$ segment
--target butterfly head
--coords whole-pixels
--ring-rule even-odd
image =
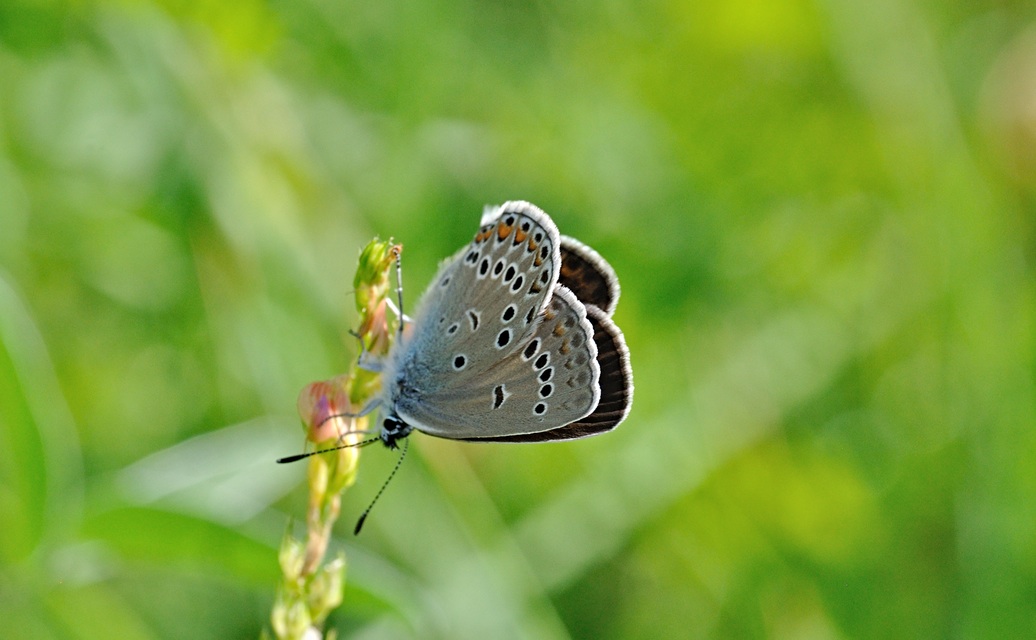
[[[396,449],[398,446],[398,441],[408,436],[414,428],[393,413],[384,417],[379,435],[381,440],[385,446],[391,449]]]

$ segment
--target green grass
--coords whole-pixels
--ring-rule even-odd
[[[0,8],[0,632],[3,638],[255,638],[266,625],[278,578],[277,549],[287,521],[305,514],[304,467],[273,464],[304,446],[294,401],[303,385],[344,372],[353,358],[351,285],[357,253],[375,234],[402,242],[407,304],[412,308],[437,265],[474,234],[483,204],[527,198],[612,262],[624,286],[616,317],[629,342],[636,383],[634,411],[618,431],[591,440],[549,445],[475,445],[415,436],[408,461],[357,539],[350,528],[395,461],[393,453],[368,448],[332,547],[349,560],[346,600],[329,622],[342,637],[387,638],[999,638],[1036,636],[1036,443],[1033,372],[1035,136],[1025,97],[1033,88],[1032,8],[1022,3],[946,2],[510,3],[37,3],[8,0]]]

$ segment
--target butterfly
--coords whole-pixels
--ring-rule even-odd
[[[614,270],[595,250],[572,238],[560,235],[554,221],[539,208],[522,200],[486,208],[473,240],[444,263],[423,296],[409,333],[391,348],[383,374],[382,415],[379,438],[392,449],[415,429],[435,437],[482,442],[540,442],[580,438],[615,429],[629,414],[633,393],[632,369],[623,333],[611,319],[621,291]]]

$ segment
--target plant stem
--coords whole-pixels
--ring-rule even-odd
[[[279,552],[282,578],[271,615],[273,631],[278,640],[314,640],[323,637],[321,627],[327,617],[342,601],[345,579],[345,556],[341,551],[329,562],[324,562],[334,526],[340,513],[342,493],[356,480],[360,448],[353,446],[309,457],[307,476],[309,495],[306,516],[305,545],[294,537],[289,526]],[[314,443],[317,450],[358,443],[368,429],[368,417],[355,417],[380,391],[380,375],[361,368],[358,360],[345,375],[307,385],[299,395],[298,408],[309,441]],[[399,319],[389,318],[387,297],[392,292],[388,276],[403,247],[374,239],[361,252],[354,281],[355,297],[361,323],[356,334],[368,358],[387,356]],[[333,630],[325,637],[334,638]]]

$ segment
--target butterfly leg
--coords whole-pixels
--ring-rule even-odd
[[[391,298],[385,298],[384,303],[396,316],[400,321],[397,330],[397,337],[401,337],[404,330],[404,325],[412,322],[412,319],[403,312],[401,256],[402,245],[394,245],[391,250],[395,258],[396,274],[397,284],[395,290],[398,302],[393,302]],[[354,336],[358,335],[351,331]]]
[[[330,420],[338,418],[356,418],[363,417],[373,412],[382,402],[380,398],[374,398],[365,404],[363,408],[357,413],[337,413],[329,415],[322,420],[319,426],[320,426]],[[347,431],[346,434],[351,433],[355,433],[358,431]]]
[[[400,312],[395,303],[388,299],[385,300],[387,306],[400,318],[401,322],[400,326],[402,331],[403,323],[408,323],[412,322],[412,318]]]
[[[404,324],[410,322],[410,318],[404,314],[401,259],[402,245],[395,245],[392,249],[395,257],[397,286],[396,289],[398,303],[398,307],[393,309],[396,313],[400,320],[397,332],[397,339],[401,339],[403,334]],[[392,307],[391,301],[385,299],[389,306]]]
[[[385,363],[384,357],[378,356],[374,356],[368,351],[360,334],[350,328],[347,332],[358,340],[360,347],[360,352],[357,360],[357,364],[360,368],[373,373],[379,373],[383,371]]]
[[[382,373],[385,368],[385,358],[371,355],[365,351],[360,354],[358,361],[358,366],[364,370],[373,373]]]

